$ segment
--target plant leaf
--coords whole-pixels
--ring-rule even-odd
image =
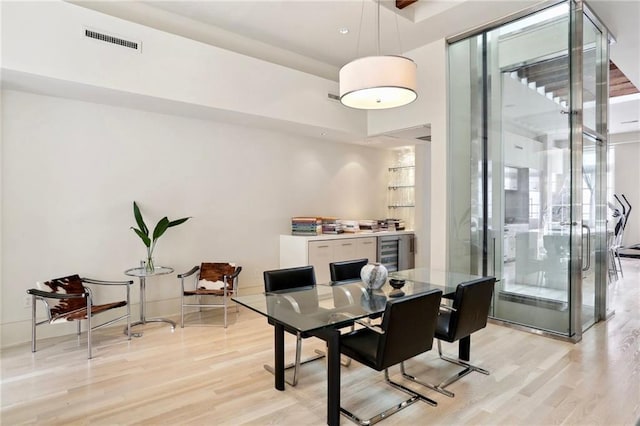
[[[155,241],[160,237],[162,236],[169,226],[169,221],[167,217],[166,216],[160,220],[154,229],[153,234],[153,240]]]
[[[169,222],[168,227],[171,227],[179,225],[187,221],[191,217],[187,217],[172,221]]]
[[[134,200],[133,204],[134,216],[138,226],[141,231],[148,237],[149,233],[149,231],[144,221],[138,206],[136,202]]]
[[[131,227],[134,231],[142,240],[145,245],[145,246],[150,247],[151,243],[151,241],[149,237],[144,233],[138,229]]]

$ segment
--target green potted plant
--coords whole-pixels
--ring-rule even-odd
[[[172,221],[169,220],[165,215],[156,225],[151,236],[149,234],[149,229],[145,223],[137,203],[134,200],[133,205],[133,209],[134,215],[138,228],[132,227],[131,228],[140,238],[146,246],[147,252],[146,270],[150,272],[154,271],[153,253],[158,239],[165,233],[167,229],[181,224],[187,221],[191,217],[187,217]]]

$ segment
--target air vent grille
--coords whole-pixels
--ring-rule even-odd
[[[85,28],[84,31],[84,35],[89,38],[96,40],[124,47],[138,51],[140,51],[140,42],[132,41],[110,35],[93,30]]]

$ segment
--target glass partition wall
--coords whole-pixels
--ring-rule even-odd
[[[606,117],[608,66],[608,32],[582,1],[566,1],[539,8],[516,19],[449,42],[449,208],[449,266],[452,271],[495,276],[499,279],[494,296],[492,318],[578,341],[585,329],[606,316]]]

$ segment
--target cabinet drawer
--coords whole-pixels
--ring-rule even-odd
[[[357,259],[366,258],[370,262],[377,262],[377,237],[366,237],[357,239]]]
[[[358,239],[346,239],[342,240],[337,240],[333,241],[334,247],[334,257],[332,261],[336,261],[351,260],[358,258]]]
[[[316,277],[316,281],[319,283],[329,282],[330,280],[329,263],[333,262],[334,256],[334,241],[310,241],[308,244],[308,261],[310,265],[313,265]]]

